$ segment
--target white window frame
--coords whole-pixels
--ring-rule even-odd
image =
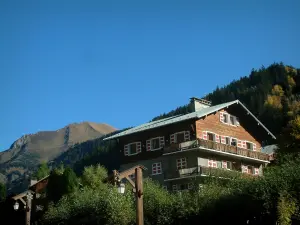
[[[230,136],[220,135],[219,134],[220,143],[223,144],[222,142],[222,138],[220,137],[224,137],[225,139],[225,145],[230,145],[231,143],[231,137]],[[226,144],[226,138],[229,138],[229,144]]]
[[[209,132],[211,134],[213,134],[213,140],[211,141],[215,142],[216,138],[216,134],[213,132],[208,131],[206,132],[207,136],[207,140],[210,141],[212,140],[209,140],[208,136]]]
[[[238,118],[239,117],[230,114],[226,112],[221,113],[223,114],[223,121],[221,121],[222,123],[232,126],[237,127],[239,125]],[[235,118],[234,119],[234,123],[236,124],[232,124],[231,121],[231,117]],[[227,117],[227,122],[224,121],[225,119],[224,120],[225,116],[224,118],[225,114]]]
[[[187,160],[184,156],[184,158],[180,158],[176,159],[176,164],[177,170],[182,169],[188,168],[187,167]],[[182,165],[186,165],[185,166],[184,168],[179,168],[178,165],[179,163],[181,166],[182,167]]]
[[[253,148],[254,150],[254,145],[256,145],[256,143],[250,141],[244,140],[242,140],[246,142],[246,148],[244,148],[250,151],[254,151]],[[247,143],[250,143],[252,145],[252,149],[248,149],[247,147]],[[257,149],[256,150],[257,152]]]
[[[129,149],[128,152],[128,156],[136,155],[142,152],[138,152],[138,151],[135,153],[131,153],[130,150],[130,145],[135,144],[141,143],[140,144],[142,147],[142,143],[140,142],[131,142],[133,143],[128,143],[127,145]]]
[[[159,137],[161,136],[149,139],[150,141],[151,151],[161,150],[159,149],[161,149],[160,145],[160,141],[161,137]],[[153,139],[158,139],[159,141],[159,147],[155,149],[153,148],[152,144],[152,140],[155,140]]]
[[[152,175],[158,175],[162,174],[162,163],[160,162],[155,162],[157,163],[152,163]],[[156,170],[155,174],[153,171],[153,170],[155,166]],[[160,172],[158,172],[158,169],[160,169]]]

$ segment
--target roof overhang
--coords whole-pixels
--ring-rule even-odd
[[[215,113],[225,108],[227,108],[235,104],[239,104],[247,113],[249,115],[254,118],[255,121],[274,139],[276,139],[276,137],[259,121],[257,117],[254,116],[247,107],[238,100],[228,102],[202,109],[202,110],[194,112],[184,115],[176,116],[144,124],[138,126],[112,136],[103,139],[104,141],[109,140],[115,139],[121,137],[137,133],[156,128],[184,121],[191,119],[197,118],[199,119],[209,115],[213,113]]]

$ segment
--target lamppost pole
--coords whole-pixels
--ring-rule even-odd
[[[144,225],[143,205],[143,192],[142,169],[138,167],[138,168],[135,169],[135,174],[136,180],[135,184],[136,204],[136,224],[139,225]]]
[[[31,193],[28,192],[26,198],[26,225],[30,225],[31,217],[31,213],[32,201],[32,197],[33,197]]]
[[[135,193],[136,199],[136,225],[144,225],[143,201],[143,177],[142,172],[143,168],[145,170],[146,168],[142,166],[138,165],[125,171],[121,173],[118,173],[115,169],[113,172],[112,176],[110,176],[105,180],[111,182],[112,182],[113,185],[118,187],[118,192],[122,194],[124,194],[125,190],[125,185],[120,181],[125,178],[126,178],[130,185],[132,186]],[[135,174],[135,181],[134,183],[128,175]]]

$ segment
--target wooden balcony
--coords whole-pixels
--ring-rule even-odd
[[[261,152],[249,150],[241,148],[234,146],[224,144],[206,140],[198,139],[198,145],[201,149],[201,147],[218,151],[223,152],[234,154],[251,158],[258,159],[266,161],[269,161],[269,156],[266,154]]]
[[[169,153],[183,151],[191,149],[199,148],[203,147],[202,148],[214,150],[221,152],[224,152],[247,157],[260,160],[269,161],[269,155],[261,152],[249,150],[230,145],[228,145],[211,141],[207,140],[200,139],[196,139],[191,141],[180,143],[171,144],[167,146],[164,147],[164,154]]]
[[[210,167],[198,166],[199,167],[195,167],[183,169],[175,171],[166,171],[164,174],[164,178],[165,180],[172,179],[189,178],[197,176],[211,176],[221,178],[232,178],[240,176],[252,176],[251,174],[241,173],[241,171],[235,170],[231,170],[215,168]]]

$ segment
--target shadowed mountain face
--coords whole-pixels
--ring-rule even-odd
[[[95,139],[112,132],[116,130],[116,129],[106,124],[100,124],[89,122],[83,122],[81,123],[77,123],[71,124],[61,129],[54,131],[42,131],[35,134],[24,135],[13,143],[9,149],[0,153],[0,182],[3,181],[10,183],[17,179],[22,178],[27,173],[35,169],[37,165],[43,161],[47,162],[54,159],[66,151],[75,144]]]

